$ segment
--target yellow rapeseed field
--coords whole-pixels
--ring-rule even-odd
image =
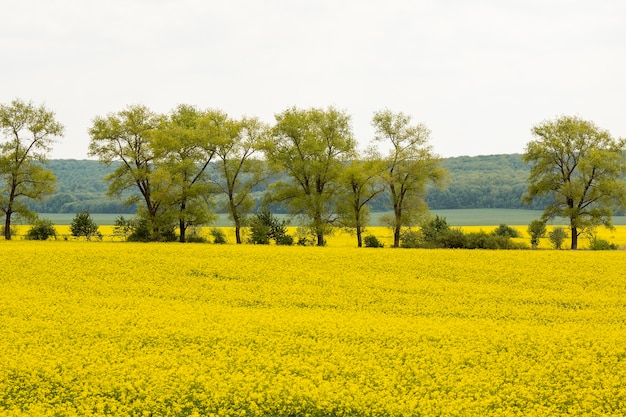
[[[1,241],[0,284],[0,416],[561,416],[620,416],[626,413],[626,258],[623,251],[516,251],[365,249],[345,247],[297,247],[61,241]]]
[[[626,226],[619,225],[611,229],[601,227],[596,230],[597,236],[617,245],[622,248],[626,248]],[[356,236],[343,229],[337,229],[325,238],[329,247],[357,247]],[[393,239],[391,229],[379,226],[367,228],[363,236],[374,235],[387,247],[392,246]],[[103,236],[104,241],[123,241],[124,237],[114,235],[114,226],[100,226],[99,230]],[[55,225],[59,240],[78,240],[71,236],[69,225]],[[524,244],[530,248],[530,238],[527,232],[527,225],[523,226],[512,226],[521,234],[520,238],[513,239],[515,241]],[[488,233],[494,230],[497,226],[462,226],[462,230],[467,233],[483,231]],[[229,243],[235,243],[234,227],[217,227],[225,233],[226,238]],[[15,226],[19,235],[15,239],[22,239],[31,226]],[[540,240],[539,249],[549,249],[553,247],[547,237]],[[579,248],[583,249],[588,247],[588,235],[581,235],[579,239]],[[210,231],[212,227],[202,227],[199,232],[201,236],[211,239]],[[295,227],[288,227],[288,233],[296,238],[299,230]],[[563,248],[569,248],[569,237],[564,243]],[[554,226],[548,226],[548,231],[552,230]],[[243,233],[245,238],[247,230],[243,229]]]

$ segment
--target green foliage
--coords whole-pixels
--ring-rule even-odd
[[[98,229],[100,228],[93,220],[88,210],[83,212],[77,213],[70,225],[70,230],[72,235],[76,237],[84,237],[89,241],[92,237],[101,238],[102,236]]]
[[[211,228],[210,233],[213,238],[213,243],[216,244],[226,244],[227,242],[225,234],[221,229],[215,228]]]
[[[255,214],[251,223],[249,242],[253,244],[269,244],[272,239],[278,245],[293,245],[293,238],[287,234],[286,221],[278,219],[267,209],[263,209],[263,210]]]
[[[129,219],[125,218],[124,216],[120,215],[115,219],[114,226],[114,235],[123,237],[126,240],[128,240],[129,236],[133,233],[137,226],[137,220],[133,218]]]
[[[440,235],[444,232],[449,230],[449,226],[446,219],[443,217],[435,216],[435,218],[425,222],[421,226],[421,231],[424,241],[429,242],[435,242]]]
[[[28,231],[26,235],[26,239],[31,240],[46,240],[50,238],[56,238],[57,234],[56,230],[51,220],[46,218],[42,218],[36,220],[32,226]]]
[[[287,205],[291,214],[307,217],[307,223],[315,232],[318,247],[324,245],[324,235],[328,233],[333,223],[340,178],[344,163],[354,157],[356,142],[353,137],[349,115],[332,107],[327,109],[313,108],[304,110],[293,107],[275,116],[276,122],[269,139],[265,143],[264,150],[268,160],[271,164],[288,175],[289,180],[276,182],[270,186],[271,197],[272,201],[280,201]]]
[[[0,210],[4,215],[5,224],[4,231],[5,240],[11,240],[11,221],[14,214],[24,217],[31,217],[34,213],[28,208],[27,201],[40,201],[55,191],[55,178],[52,172],[43,165],[54,139],[63,135],[63,126],[55,120],[54,113],[43,106],[36,107],[32,102],[27,102],[17,99],[6,105],[0,103]]]
[[[493,232],[494,235],[507,237],[512,238],[518,238],[520,237],[520,233],[515,229],[505,224],[500,224]]]
[[[414,225],[427,208],[424,198],[427,193],[427,186],[432,185],[442,187],[445,181],[446,173],[439,163],[439,158],[432,152],[432,148],[428,143],[430,132],[423,124],[411,125],[411,117],[402,113],[394,113],[388,110],[384,110],[375,113],[372,120],[372,124],[375,129],[375,140],[390,145],[391,150],[383,160],[385,164],[382,177],[387,187],[389,200],[394,210],[393,215],[385,218],[388,225],[393,229],[393,247],[400,247],[402,228]]]
[[[606,240],[595,237],[591,237],[589,244],[589,249],[592,250],[614,250],[619,249],[617,245]]]
[[[548,233],[548,237],[550,241],[553,245],[555,249],[561,249],[563,243],[568,236],[567,231],[562,227],[555,227],[553,230]]]
[[[546,224],[545,220],[532,220],[528,226],[527,231],[530,236],[531,244],[533,248],[537,248],[538,245],[541,238],[545,237],[547,231]]]
[[[372,235],[367,235],[369,236],[365,236],[363,240],[364,240],[365,247],[376,248],[380,248],[384,247],[384,244],[377,239],[376,236]]]
[[[545,121],[533,127],[532,131],[536,139],[528,143],[526,152],[523,157],[525,162],[531,164],[528,189],[528,194],[523,198],[527,201],[531,201],[538,196],[551,196],[554,200],[544,209],[543,219],[547,220],[557,217],[563,217],[570,220],[571,230],[571,248],[576,250],[578,236],[581,230],[601,224],[610,227],[613,211],[626,207],[626,184],[623,178],[626,173],[626,161],[624,154],[626,139],[614,140],[608,132],[597,127],[594,123],[575,117],[564,116],[550,121]]]
[[[408,230],[401,234],[400,247],[405,248],[416,248],[423,247],[424,241],[421,231]]]

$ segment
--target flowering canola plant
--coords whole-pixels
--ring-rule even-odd
[[[172,244],[67,241],[37,242],[1,242],[0,311],[0,416],[405,416],[579,416],[624,415],[626,408],[626,260],[622,252],[421,250]]]

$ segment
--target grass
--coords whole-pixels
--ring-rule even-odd
[[[540,218],[542,211],[536,210],[501,209],[454,209],[452,210],[432,210],[431,214],[446,218],[449,224],[455,226],[496,226],[500,224],[515,225],[528,225],[532,220]],[[41,213],[39,217],[44,217],[49,219],[55,224],[70,224],[75,215],[74,213]],[[92,213],[93,220],[99,225],[113,225],[116,219],[121,214],[99,213]],[[219,214],[214,226],[223,227],[232,225],[226,214]],[[380,226],[380,217],[386,213],[372,213],[372,226]],[[626,225],[626,216],[616,216],[612,219],[615,225]],[[564,219],[552,221],[550,224],[559,225],[568,224]],[[123,214],[124,218],[129,218],[133,216],[132,214]],[[283,215],[277,215],[281,218],[287,218]]]

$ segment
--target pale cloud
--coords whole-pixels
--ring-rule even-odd
[[[373,135],[369,122],[374,111],[384,108],[406,112],[432,129],[432,146],[442,156],[523,152],[532,124],[563,114],[575,114],[592,120],[617,136],[626,136],[626,122],[623,111],[626,106],[626,18],[626,3],[616,0],[585,1],[545,0],[414,1],[410,0],[363,1],[233,0],[229,1],[173,0],[113,0],[1,1],[0,54],[3,63],[0,81],[0,103],[17,97],[48,105],[67,128],[66,137],[55,147],[54,158],[86,158],[89,125],[94,117],[122,109],[128,104],[141,103],[163,113],[181,103],[220,108],[237,117],[247,113],[272,123],[274,114],[294,105],[304,107],[333,105],[352,114],[355,134],[366,145]]]

